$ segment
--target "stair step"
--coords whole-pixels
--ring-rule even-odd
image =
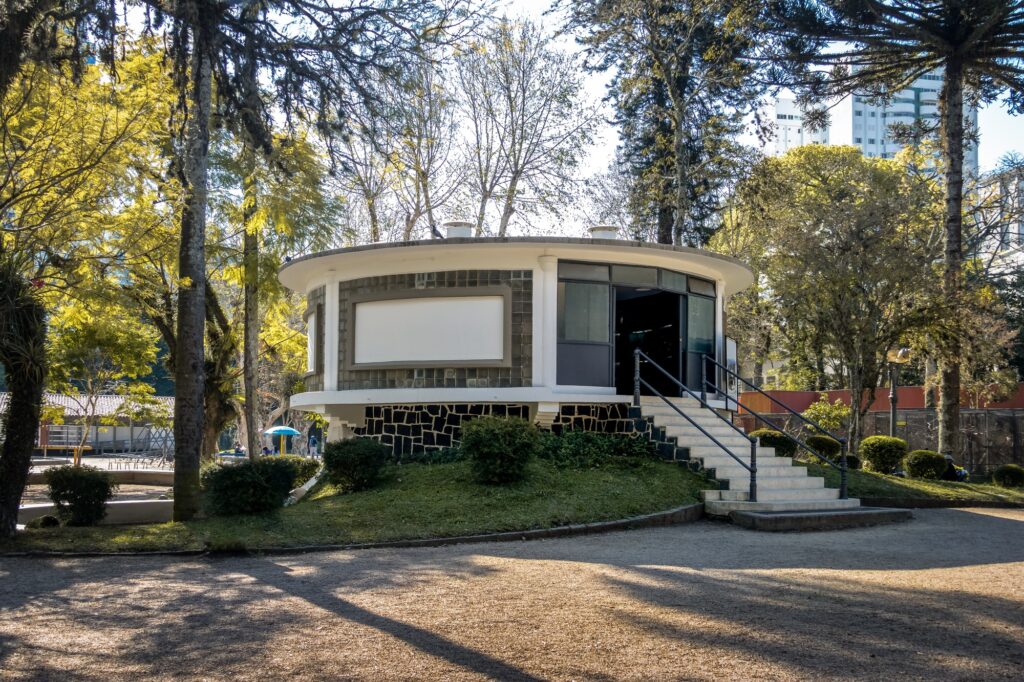
[[[758,511],[762,512],[783,511],[813,511],[847,509],[860,507],[860,500],[855,498],[844,500],[837,499],[823,500],[777,500],[764,502],[734,501],[709,501],[705,503],[705,511],[708,515],[717,516],[727,516],[733,511]]]
[[[757,483],[759,491],[771,489],[785,489],[789,490],[804,489],[824,489],[824,477],[761,476],[759,471]],[[718,480],[728,480],[730,489],[735,490],[745,490],[749,484],[749,475],[731,478],[718,476]]]
[[[730,519],[737,525],[754,530],[779,532],[784,531],[800,531],[833,530],[877,525],[911,520],[913,516],[912,511],[905,509],[896,509],[859,507],[850,509],[809,511],[778,511],[774,512],[734,511],[729,514]]]
[[[699,455],[690,454],[691,460],[699,460],[705,469],[723,467],[730,468],[739,466],[735,460],[720,450],[715,455]],[[773,468],[780,468],[786,470],[792,469],[793,465],[791,458],[775,457],[758,458],[757,463],[758,471]],[[741,462],[749,465],[749,458],[743,452],[735,453]]]
[[[786,479],[803,480],[807,478],[807,470],[803,467],[781,466],[763,466],[759,465],[757,474],[759,481],[763,479]],[[719,480],[740,480],[749,479],[749,472],[732,461],[731,463],[713,467],[705,466],[705,468],[714,468],[716,476]]]
[[[777,488],[763,488],[759,486],[757,491],[758,497],[758,502],[769,502],[779,500],[784,501],[788,500],[817,501],[838,499],[839,493],[838,489],[824,488],[799,488],[795,489]],[[747,489],[712,491],[718,495],[711,498],[726,501],[749,501],[749,493]]]

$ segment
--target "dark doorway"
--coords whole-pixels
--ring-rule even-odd
[[[680,355],[681,338],[680,321],[681,297],[677,294],[645,288],[615,286],[615,377],[617,394],[633,394],[634,382],[634,349],[638,347],[658,364],[674,376],[679,377],[681,368]],[[665,396],[680,396],[680,389],[674,382],[655,368],[648,366],[642,370],[642,377]],[[642,386],[641,393],[649,394],[650,390]]]

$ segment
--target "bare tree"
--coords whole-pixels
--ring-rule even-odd
[[[567,197],[574,184],[573,174],[599,121],[598,108],[583,102],[580,64],[576,57],[556,48],[551,39],[539,26],[528,21],[514,22],[504,19],[482,38],[467,45],[458,60],[459,79],[464,91],[464,111],[468,120],[472,190],[476,195],[478,234],[483,232],[487,206],[494,201],[497,205],[499,219],[497,234],[504,237],[515,214],[525,205],[538,210],[556,210],[559,202]]]

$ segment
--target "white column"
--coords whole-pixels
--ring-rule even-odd
[[[325,285],[324,324],[325,328],[324,353],[324,373],[323,390],[328,391],[337,390],[339,336],[338,332],[339,318],[339,306],[338,283],[337,278],[329,277]],[[351,334],[351,328],[347,331]]]
[[[534,385],[540,385],[553,388],[557,382],[557,258],[553,256],[539,256],[539,268],[534,285],[534,337],[533,360]]]

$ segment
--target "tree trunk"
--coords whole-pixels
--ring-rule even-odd
[[[259,276],[259,232],[257,226],[252,224],[257,208],[255,177],[255,154],[247,142],[243,150],[243,219],[245,227],[243,241],[244,295],[243,328],[243,374],[245,443],[249,459],[256,459],[260,453],[257,419],[258,397],[256,388],[260,322],[258,306]]]
[[[518,177],[514,176],[511,180],[503,203],[503,207],[498,230],[498,237],[506,237],[508,225],[515,212],[514,198],[517,191]]]
[[[673,214],[671,206],[662,204],[658,206],[657,221],[657,243],[662,244],[673,244]]]
[[[190,63],[191,92],[189,98],[190,107],[183,170],[184,208],[181,221],[181,239],[179,253],[179,277],[178,310],[175,367],[175,398],[174,421],[175,450],[173,519],[177,522],[193,519],[200,506],[199,474],[204,430],[204,340],[206,279],[205,272],[205,225],[207,197],[209,138],[209,122],[211,106],[211,67],[201,29],[196,30]]]
[[[9,538],[15,535],[18,512],[31,464],[31,458],[39,426],[43,389],[46,373],[45,336],[45,312],[42,306],[30,293],[29,286],[12,265],[5,265],[0,281],[0,356],[9,393],[9,400],[4,420],[4,439],[0,455],[0,537]]]
[[[962,169],[963,157],[963,65],[954,58],[947,60],[940,99],[942,145],[945,168],[945,258],[943,276],[943,294],[953,307],[953,319],[959,324],[958,308],[961,295],[962,265],[962,205],[963,183]],[[948,354],[941,362],[938,419],[938,446],[940,454],[956,456],[959,451],[960,361],[959,329],[953,339]]]
[[[938,370],[936,361],[931,358],[925,359],[924,372],[925,380],[923,402],[925,409],[935,409],[936,405],[934,388],[933,384],[935,376]]]
[[[684,126],[684,116],[676,104],[677,111],[674,135],[676,198],[674,209],[673,242],[677,245],[683,245],[683,236],[686,231],[686,225],[689,214],[688,173],[689,169],[687,161],[686,142],[686,132]]]
[[[856,454],[863,434],[863,416],[867,410],[862,410],[863,394],[863,377],[860,368],[851,368],[849,376],[851,403],[850,424],[848,438],[849,452]]]

